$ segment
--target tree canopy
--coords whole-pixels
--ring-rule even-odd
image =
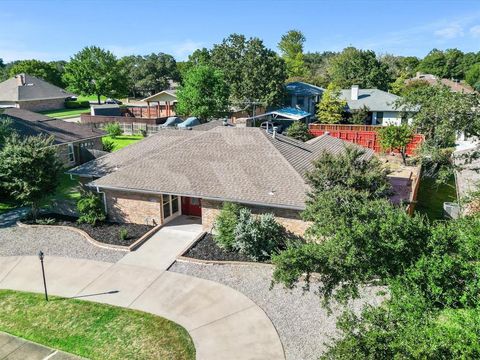
[[[332,58],[330,62],[327,70],[332,82],[339,88],[348,88],[354,85],[358,85],[362,88],[376,88],[387,91],[390,78],[388,74],[386,65],[379,61],[376,56],[375,52],[368,50],[361,50],[354,47],[347,47],[340,53]]]
[[[244,35],[232,34],[221,43],[214,45],[210,52],[210,64],[224,73],[225,80],[229,87],[230,93],[230,103],[235,104],[244,105],[254,101],[260,102],[267,106],[281,105],[283,103],[284,85],[287,76],[285,62],[273,50],[266,48],[262,41],[258,38],[251,38],[247,39]]]
[[[14,134],[8,138],[4,146],[0,151],[0,187],[10,192],[15,199],[20,202],[31,206],[34,217],[36,216],[41,201],[47,196],[54,193],[58,184],[60,174],[63,167],[57,156],[57,149],[53,146],[53,137],[48,138],[43,136],[39,136],[22,138]]]
[[[175,59],[170,55],[163,53],[153,53],[145,56],[137,56],[133,55],[124,57],[120,60],[120,64],[127,80],[129,92],[135,97],[137,93],[148,94],[153,94],[169,88],[169,80],[179,81],[180,77]]]
[[[84,95],[96,95],[99,103],[101,95],[114,97],[126,94],[126,80],[116,57],[110,51],[94,46],[86,47],[72,57],[65,67],[64,81],[68,84],[69,89],[74,92]]]
[[[286,63],[287,73],[289,77],[300,77],[305,76],[306,72],[305,63],[303,57],[303,45],[306,39],[302,32],[295,30],[291,30],[282,36],[278,46],[280,50],[282,56]]]
[[[317,111],[316,115],[319,120],[324,123],[338,123],[342,121],[344,114],[346,110],[347,102],[344,100],[340,99],[340,89],[331,82],[326,89],[323,94],[320,102],[317,106]]]
[[[381,128],[379,131],[379,138],[380,144],[383,150],[392,151],[396,150],[400,152],[405,166],[406,164],[406,148],[408,144],[409,144],[413,137],[413,131],[409,125],[405,124],[398,126],[393,124]]]
[[[228,88],[222,72],[208,65],[199,65],[190,69],[185,76],[183,84],[177,92],[178,103],[176,108],[177,114],[195,116],[205,120],[214,117],[224,116],[228,109]]]
[[[64,87],[64,84],[62,80],[62,74],[60,70],[54,62],[46,62],[33,59],[31,60],[22,60],[17,62],[9,68],[9,77],[12,77],[16,75],[21,73],[25,73],[42,79],[50,83],[60,87]]]

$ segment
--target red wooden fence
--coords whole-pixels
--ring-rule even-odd
[[[369,148],[379,153],[382,152],[377,131],[382,126],[366,125],[341,125],[319,124],[309,124],[309,132],[316,137],[320,136],[328,132],[330,136],[331,136]],[[424,136],[420,134],[415,134],[410,142],[407,146],[406,151],[407,155],[413,155],[416,149],[424,140]]]

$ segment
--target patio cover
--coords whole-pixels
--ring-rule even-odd
[[[312,115],[311,113],[298,109],[291,107],[285,107],[287,108],[283,108],[252,117],[249,119],[254,119],[269,116],[271,116],[276,119],[276,118],[280,117],[289,119],[294,120],[301,120],[308,117]]]

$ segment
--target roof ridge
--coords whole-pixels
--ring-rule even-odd
[[[271,147],[279,154],[281,158],[289,167],[303,183],[305,183],[305,179],[302,176],[295,168],[285,157],[280,151],[281,150],[277,149],[269,137],[269,135],[266,131],[260,130],[263,136],[265,136],[270,147]]]

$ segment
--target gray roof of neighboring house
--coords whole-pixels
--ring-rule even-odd
[[[51,99],[66,98],[74,95],[39,78],[26,74],[20,74],[0,83],[0,101],[18,102],[21,101],[44,100]]]
[[[323,88],[310,84],[302,82],[293,82],[286,84],[285,87],[287,93],[292,95],[309,96],[319,96],[323,94],[324,90]]]
[[[126,148],[71,170],[70,173],[81,173],[96,176],[104,176],[92,182],[91,186],[137,192],[158,193],[168,193],[224,201],[228,201],[297,209],[303,209],[308,187],[304,179],[305,172],[311,169],[311,162],[324,151],[338,152],[345,148],[345,143],[339,139],[331,140],[327,134],[315,143],[303,143],[278,135],[274,138],[259,128],[236,128],[219,126],[207,131],[162,131]]]
[[[395,108],[395,103],[400,97],[396,95],[377,89],[359,89],[358,100],[351,100],[351,89],[345,89],[340,91],[340,98],[347,101],[348,108],[352,110],[360,109],[364,106],[368,107],[372,111],[401,111]]]
[[[104,131],[88,126],[49,117],[23,109],[13,108],[9,108],[4,110],[3,114],[0,114],[0,118],[10,118],[13,122],[12,126],[14,130],[22,136],[35,136],[43,134],[50,136],[54,136],[54,144],[58,144],[74,142],[86,139],[100,137],[106,134]]]

